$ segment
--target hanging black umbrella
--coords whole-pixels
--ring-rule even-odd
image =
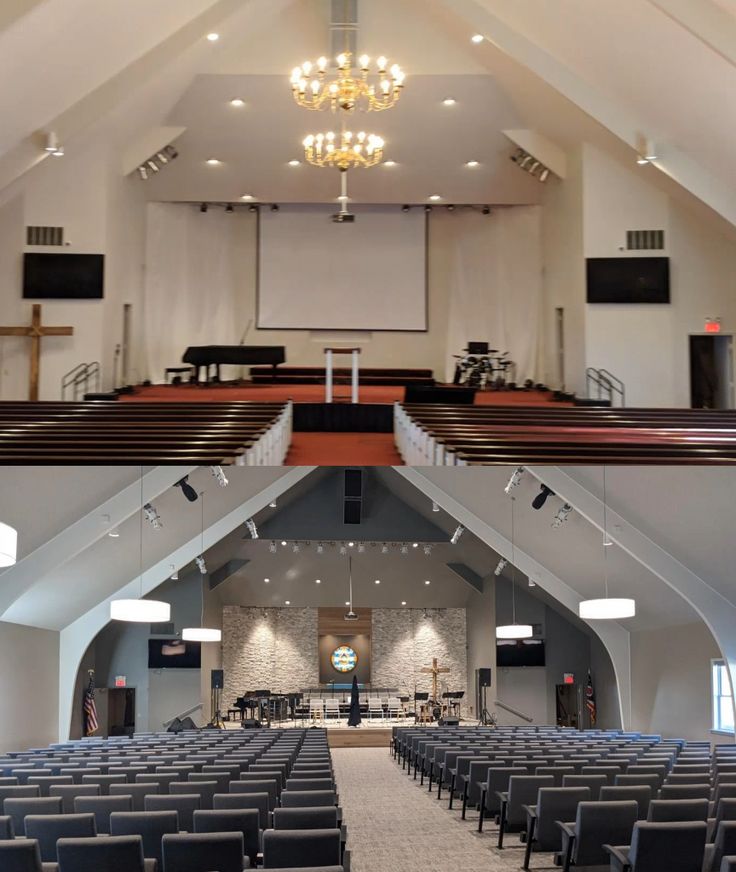
[[[356,727],[360,725],[362,721],[361,717],[360,708],[359,692],[357,675],[354,675],[352,683],[350,709],[348,722],[348,726]]]

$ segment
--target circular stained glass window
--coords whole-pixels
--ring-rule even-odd
[[[334,668],[338,671],[344,673],[352,671],[357,666],[358,657],[355,651],[350,646],[340,646],[333,651],[331,657],[331,662]]]

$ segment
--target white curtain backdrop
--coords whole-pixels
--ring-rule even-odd
[[[449,249],[449,278],[450,282],[446,379],[451,382],[454,372],[453,354],[459,354],[469,341],[488,341],[492,348],[507,352],[516,365],[516,381],[521,384],[527,379],[538,381],[540,370],[540,348],[542,308],[541,206],[517,206],[496,209],[489,217],[467,209],[432,216],[432,222],[439,218],[442,224],[434,229],[446,235],[444,243]]]
[[[155,382],[163,382],[165,367],[178,365],[188,345],[238,344],[247,325],[242,285],[244,281],[243,245],[238,241],[244,237],[242,222],[247,217],[212,209],[206,214],[200,213],[199,207],[177,204],[151,203],[147,209],[146,273],[143,312],[144,376]],[[231,377],[237,368],[223,367],[223,378]]]

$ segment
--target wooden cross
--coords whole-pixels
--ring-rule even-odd
[[[74,331],[72,327],[46,327],[41,325],[41,304],[33,304],[32,311],[32,324],[28,327],[0,327],[0,336],[17,336],[31,338],[30,368],[29,401],[38,401],[39,394],[41,338],[47,336],[72,336]]]
[[[446,667],[439,667],[437,658],[433,658],[431,667],[423,667],[419,670],[423,673],[432,673],[432,698],[434,702],[438,701],[438,690],[437,683],[439,674],[444,673],[448,673],[452,670]]]

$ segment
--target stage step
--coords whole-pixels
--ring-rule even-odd
[[[363,385],[392,386],[419,385],[431,386],[435,383],[432,370],[428,369],[374,368],[362,368],[359,373],[359,383]],[[278,367],[275,371],[270,367],[253,367],[249,370],[253,384],[324,384],[326,377],[325,367]],[[351,384],[351,368],[340,367],[333,370],[333,379],[335,384]]]

